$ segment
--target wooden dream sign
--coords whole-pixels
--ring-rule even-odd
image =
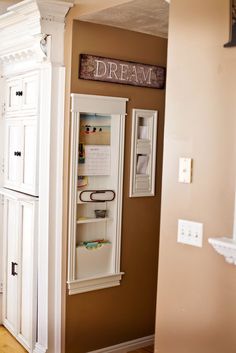
[[[162,89],[165,87],[165,81],[166,71],[165,67],[144,64],[133,62],[124,61],[115,59],[107,58],[85,54],[81,54],[80,57],[79,78],[81,79],[99,81],[116,83],[136,86],[153,88]]]

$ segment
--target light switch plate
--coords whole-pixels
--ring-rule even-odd
[[[202,247],[203,233],[203,224],[201,223],[190,221],[179,219],[178,222],[178,243],[181,243],[190,245],[198,247]]]
[[[179,161],[179,176],[178,181],[181,183],[191,183],[192,181],[192,158],[180,158]]]

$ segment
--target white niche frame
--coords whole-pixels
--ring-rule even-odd
[[[123,198],[123,179],[124,149],[125,123],[127,98],[110,97],[93,95],[79,94],[71,94],[71,140],[70,163],[70,179],[69,202],[68,257],[68,280],[67,280],[69,295],[77,294],[95,290],[118,286],[124,273],[120,271],[121,243],[122,204]],[[84,113],[89,113],[104,114],[114,116],[115,119],[119,119],[119,143],[116,147],[118,164],[118,174],[116,186],[117,209],[116,216],[116,231],[114,237],[114,248],[113,250],[114,258],[113,272],[102,275],[95,275],[88,278],[76,279],[76,233],[78,221],[77,220],[77,205],[80,203],[79,198],[79,192],[77,191],[78,159],[80,114]]]
[[[158,111],[154,110],[132,109],[132,123],[131,154],[130,177],[130,190],[129,197],[149,197],[155,195],[155,186],[156,164],[156,155],[157,133]],[[137,169],[140,168],[139,160],[140,156],[143,158],[143,162],[147,164],[145,173],[140,173],[140,170]]]

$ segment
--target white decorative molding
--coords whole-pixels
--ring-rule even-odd
[[[69,295],[77,294],[91,291],[96,290],[108,288],[121,285],[120,284],[120,282],[124,273],[116,273],[118,274],[113,274],[100,277],[96,277],[83,280],[76,280],[68,282]]]
[[[225,261],[230,264],[236,265],[236,240],[235,240],[231,238],[224,237],[220,238],[209,238],[208,241],[212,246],[217,253],[225,257]]]
[[[45,35],[51,35],[57,31],[60,25],[64,28],[64,19],[68,11],[73,5],[73,4],[67,2],[51,0],[25,0],[8,8],[6,13],[0,16],[0,25],[1,37],[5,39],[0,42],[0,62],[6,64],[32,58],[38,60],[46,60],[47,57],[41,47],[41,42],[45,37]],[[57,27],[54,29],[55,23]]]
[[[139,338],[135,340],[129,341],[116,345],[89,352],[90,353],[125,353],[138,349],[149,346],[154,344],[154,335],[150,335],[145,337]]]

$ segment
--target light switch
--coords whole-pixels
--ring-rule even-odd
[[[202,223],[185,220],[180,219],[179,221],[178,219],[178,243],[181,243],[190,245],[198,247],[202,247],[203,237],[203,225]]]
[[[191,183],[192,181],[192,159],[190,158],[180,158],[179,161],[179,179],[178,179],[180,183]]]

